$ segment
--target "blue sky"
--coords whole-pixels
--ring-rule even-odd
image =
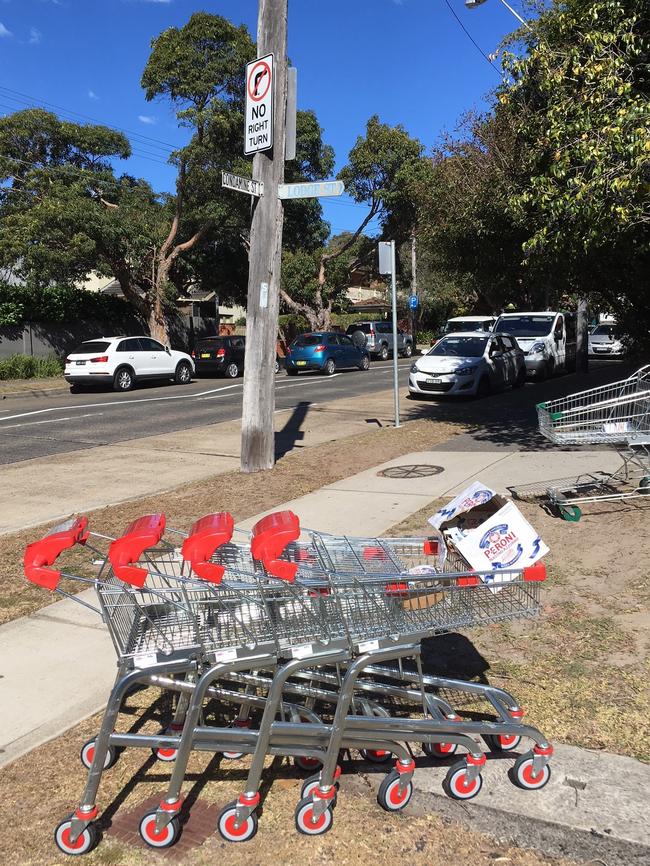
[[[430,150],[443,130],[454,128],[461,114],[471,108],[481,108],[485,94],[499,82],[499,76],[468,38],[450,10],[450,5],[485,54],[493,52],[505,34],[513,30],[517,23],[497,0],[490,0],[479,8],[467,11],[462,0],[426,0],[289,0],[289,57],[298,70],[298,107],[315,110],[324,131],[324,139],[335,148],[338,170],[372,113],[391,124],[401,123]],[[120,163],[117,169],[147,178],[159,190],[173,190],[174,171],[164,164],[171,148],[184,142],[186,133],[178,130],[169,104],[162,102],[147,103],[139,84],[152,38],[169,26],[182,26],[194,11],[203,10],[221,15],[256,32],[257,0],[0,0],[0,114],[31,105],[49,103],[67,111],[69,119],[84,120],[68,113],[72,111],[128,132],[135,152],[128,164]],[[366,210],[344,198],[325,202],[325,214],[335,232],[356,227]],[[509,0],[521,14],[521,0]]]

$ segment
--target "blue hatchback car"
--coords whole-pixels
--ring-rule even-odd
[[[285,360],[285,366],[288,375],[295,376],[302,370],[317,370],[327,375],[333,375],[338,368],[350,368],[355,367],[361,370],[368,370],[370,362],[367,349],[358,347],[347,335],[337,332],[313,332],[300,335],[289,346]]]

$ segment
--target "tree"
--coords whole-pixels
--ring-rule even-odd
[[[650,52],[647,6],[640,0],[565,0],[553,3],[536,21],[534,34],[527,38],[527,55],[506,54],[505,63],[513,81],[498,92],[499,105],[516,121],[521,144],[526,181],[511,201],[512,212],[529,230],[523,247],[529,263],[551,262],[565,290],[607,296],[613,307],[624,297],[644,320],[646,333],[650,320],[644,291],[650,252],[650,212],[647,206],[647,187],[650,158],[648,138],[648,60]]]
[[[345,182],[347,192],[355,201],[368,205],[369,211],[355,231],[307,256],[284,257],[288,273],[281,290],[281,301],[292,311],[305,315],[313,329],[326,329],[330,327],[332,309],[351,271],[369,258],[374,250],[374,244],[369,246],[363,235],[365,229],[376,217],[383,226],[387,226],[391,214],[401,208],[404,213],[404,193],[400,186],[400,175],[411,163],[420,159],[423,149],[421,143],[411,138],[401,125],[393,127],[381,123],[376,115],[368,120],[365,137],[358,138],[348,157],[348,162],[337,177]]]

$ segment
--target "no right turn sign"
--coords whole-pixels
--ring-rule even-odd
[[[246,95],[244,153],[248,155],[273,148],[273,93],[274,89],[273,72],[273,53],[253,61],[246,66]]]

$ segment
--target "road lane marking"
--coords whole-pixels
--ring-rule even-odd
[[[1,428],[0,431],[10,429],[54,423],[72,420],[78,420],[79,418],[94,417],[99,417],[103,415],[103,413],[87,413],[82,415],[70,416],[39,421],[26,422],[17,424],[7,425]]]

